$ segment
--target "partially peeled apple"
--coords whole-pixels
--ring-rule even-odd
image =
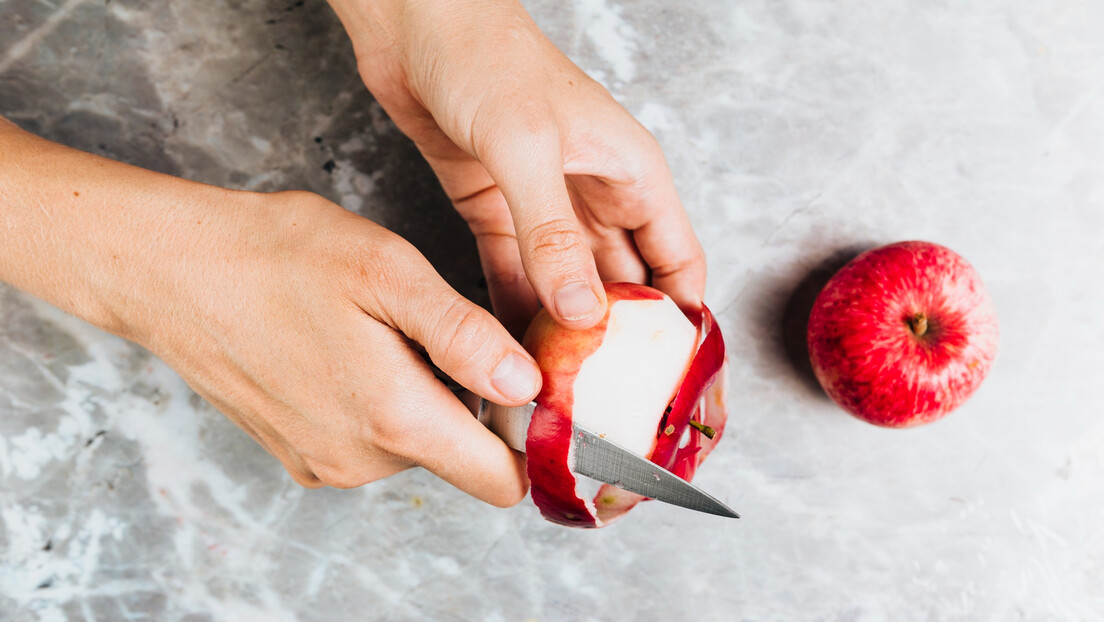
[[[609,485],[602,485],[594,496],[583,492],[584,487],[571,469],[572,423],[576,423],[615,442],[689,481],[721,437],[727,416],[724,389],[725,348],[721,334],[708,308],[685,313],[670,298],[650,287],[628,283],[606,283],[608,310],[602,321],[591,329],[576,331],[559,326],[544,310],[532,321],[523,341],[543,372],[543,384],[529,428],[526,447],[533,500],[547,520],[573,527],[602,527],[616,520],[645,498]]]

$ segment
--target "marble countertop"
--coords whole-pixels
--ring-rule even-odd
[[[727,436],[696,480],[744,515],[734,522],[649,503],[610,529],[578,532],[544,522],[529,501],[507,511],[487,507],[417,469],[355,491],[303,490],[270,457],[147,352],[0,285],[0,620],[77,620],[540,620],[1104,620],[1104,102],[1104,3],[1086,1],[902,2],[533,0],[525,3],[551,38],[658,136],[711,263],[707,301],[721,320],[731,356],[732,415]],[[239,189],[312,189],[395,230],[417,244],[460,292],[485,303],[474,245],[415,149],[396,131],[358,81],[349,43],[323,1],[0,0],[0,114],[50,139],[157,170]],[[907,431],[880,430],[851,418],[828,402],[791,346],[793,311],[816,278],[855,250],[904,239],[925,239],[949,245],[973,262],[992,292],[1002,323],[1001,351],[989,379],[965,406],[938,424]]]

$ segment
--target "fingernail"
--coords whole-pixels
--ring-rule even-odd
[[[554,296],[554,303],[557,311],[564,320],[579,320],[588,317],[599,305],[599,300],[587,282],[573,282],[562,287]]]
[[[536,390],[540,377],[540,371],[531,361],[515,352],[509,354],[501,361],[492,374],[492,384],[502,395],[511,400],[523,400],[532,396]]]

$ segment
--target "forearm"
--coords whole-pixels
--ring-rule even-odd
[[[150,313],[138,291],[148,292],[150,284],[165,278],[166,261],[175,248],[186,247],[203,226],[203,210],[227,204],[229,197],[241,194],[145,170],[55,144],[27,133],[0,117],[0,279],[113,333],[135,338],[133,318]]]

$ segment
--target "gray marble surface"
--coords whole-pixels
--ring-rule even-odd
[[[610,529],[584,533],[545,523],[528,501],[510,510],[491,509],[418,470],[355,491],[303,491],[272,459],[147,352],[0,285],[0,620],[541,620],[1103,620],[1104,612],[1104,149],[1104,4],[1090,0],[982,0],[975,2],[761,0],[719,1],[533,0],[526,4],[548,35],[658,135],[710,260],[709,303],[722,319],[731,358],[732,415],[727,438],[700,473],[698,483],[741,511],[744,520],[730,522],[649,503]],[[347,39],[323,1],[0,0],[0,113],[49,139],[161,171],[240,189],[311,189],[382,223],[412,240],[462,293],[485,303],[474,245],[423,162],[360,85]],[[1002,322],[1002,347],[990,377],[968,404],[938,424],[909,431],[883,430],[858,422],[834,407],[813,382],[791,337],[813,284],[854,250],[903,239],[927,239],[954,247],[975,265],[992,291]]]

